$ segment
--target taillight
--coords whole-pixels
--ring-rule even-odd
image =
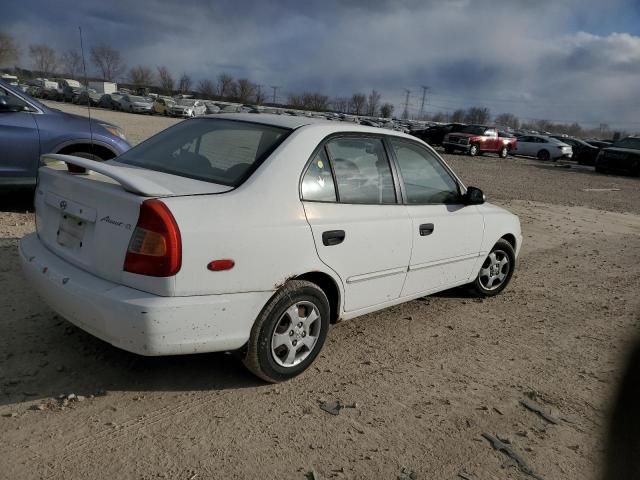
[[[124,270],[128,272],[143,275],[161,277],[174,276],[181,269],[181,238],[179,229],[175,219],[166,205],[159,200],[146,200],[141,204],[139,218],[129,244],[124,264]]]

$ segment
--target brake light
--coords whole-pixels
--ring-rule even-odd
[[[159,277],[166,277],[175,275],[181,269],[181,237],[177,222],[166,205],[158,199],[144,201],[141,205],[139,218],[130,241],[124,263],[124,271],[143,275]]]

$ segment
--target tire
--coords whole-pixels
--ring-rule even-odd
[[[516,263],[515,253],[510,243],[501,238],[494,246],[488,256],[486,257],[476,278],[470,286],[473,293],[480,297],[489,297],[497,295],[504,290],[509,283],[512,277]],[[498,279],[499,283],[495,284]]]
[[[472,144],[470,147],[468,152],[470,156],[474,157],[479,155],[480,153],[480,149],[478,145],[476,144]]]
[[[509,151],[508,147],[507,146],[503,146],[501,150],[499,152],[499,157],[505,159],[503,158],[507,158]]]
[[[550,153],[546,150],[542,150],[538,152],[537,157],[539,160],[544,161],[549,161],[550,159]]]
[[[454,153],[454,149],[451,147],[444,147],[444,149],[445,153],[449,154],[453,154]]]
[[[309,367],[322,349],[329,327],[330,306],[325,293],[316,285],[308,281],[294,280],[285,284],[269,301],[260,313],[253,326],[243,363],[255,375],[268,382],[274,383],[288,380],[300,374]],[[318,316],[306,326],[305,321],[312,317]],[[307,343],[314,337],[313,343],[308,347]],[[301,311],[308,317],[300,316]],[[290,313],[296,316],[295,321]]]

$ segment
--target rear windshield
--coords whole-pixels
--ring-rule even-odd
[[[640,150],[640,138],[634,137],[628,137],[617,142],[612,145],[614,147],[624,148],[631,149],[635,149]]]
[[[290,130],[270,126],[238,121],[205,118],[184,121],[162,132],[133,148],[117,158],[118,162],[153,170],[234,187],[240,185],[248,176],[286,137]]]

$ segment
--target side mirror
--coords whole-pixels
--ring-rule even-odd
[[[485,203],[486,197],[482,190],[476,187],[471,186],[466,188],[467,190],[463,197],[465,204],[470,205],[477,205]]]

